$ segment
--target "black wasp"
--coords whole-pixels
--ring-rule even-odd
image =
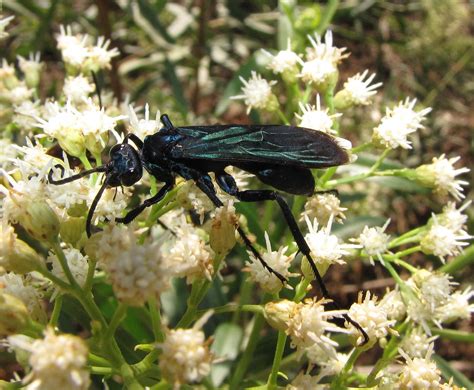
[[[201,191],[205,193],[217,208],[223,205],[217,194],[209,173],[213,172],[218,186],[225,192],[244,202],[251,202],[273,200],[277,202],[281,210],[299,249],[308,260],[319,284],[324,297],[329,298],[329,294],[317,269],[307,244],[287,203],[279,192],[272,190],[239,190],[233,177],[224,171],[227,166],[234,166],[255,175],[261,182],[288,193],[298,195],[310,195],[314,194],[315,182],[310,169],[336,166],[348,163],[348,155],[344,149],[340,147],[334,138],[322,132],[294,126],[274,125],[223,125],[174,127],[167,115],[161,115],[161,121],[164,127],[156,133],[146,137],[143,141],[133,134],[127,134],[123,142],[112,147],[110,151],[110,161],[106,164],[60,180],[53,179],[53,171],[48,172],[49,182],[57,185],[70,182],[95,172],[105,172],[105,179],[89,210],[86,225],[87,233],[90,237],[92,216],[102,194],[107,187],[131,186],[141,179],[144,170],[165,184],[157,193],[129,212],[122,218],[116,218],[116,222],[129,223],[145,209],[160,201],[175,185],[175,179],[178,175],[187,180],[193,180]],[[238,231],[248,249],[262,262],[264,267],[274,274],[285,284],[286,279],[267,265],[240,227]],[[345,315],[346,319],[360,330],[367,342],[367,336],[359,324]],[[129,141],[136,145],[136,149],[130,145]]]

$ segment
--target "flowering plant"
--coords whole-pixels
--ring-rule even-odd
[[[225,204],[217,210],[193,182],[180,180],[172,191],[128,225],[115,223],[132,202],[156,194],[160,184],[153,176],[143,177],[135,186],[125,189],[103,188],[99,172],[57,187],[47,177],[69,176],[101,164],[105,152],[129,131],[141,139],[160,130],[160,111],[146,103],[144,113],[130,101],[122,102],[102,88],[95,75],[109,71],[120,52],[104,37],[95,38],[63,25],[55,37],[65,71],[62,89],[57,95],[42,98],[41,84],[46,68],[39,54],[18,58],[18,68],[4,58],[0,69],[1,155],[0,337],[19,370],[6,385],[36,389],[86,389],[94,385],[165,389],[192,386],[238,389],[246,387],[300,389],[361,387],[413,389],[430,388],[454,389],[470,381],[459,375],[447,375],[437,364],[435,340],[441,338],[474,342],[473,333],[448,328],[456,321],[469,320],[474,309],[471,288],[455,283],[453,273],[473,261],[466,211],[472,202],[465,200],[463,175],[470,170],[460,165],[460,157],[440,155],[413,167],[400,151],[413,149],[413,137],[423,128],[432,108],[420,106],[413,97],[388,105],[366,134],[357,139],[342,130],[359,111],[376,110],[382,82],[368,69],[346,78],[341,77],[340,69],[351,53],[336,45],[337,34],[301,33],[306,13],[295,19],[289,18],[295,33],[278,52],[268,49],[258,52],[262,62],[235,77],[242,91],[228,94],[225,105],[242,100],[249,114],[257,115],[261,121],[294,125],[330,134],[351,157],[351,164],[314,171],[318,191],[310,198],[293,197],[292,208],[321,275],[345,268],[365,267],[390,276],[390,289],[374,292],[364,287],[346,308],[336,307],[311,286],[314,276],[307,260],[299,253],[274,205],[269,202],[260,209],[219,192]],[[427,222],[402,232],[394,228],[388,215],[369,203],[378,217],[356,223],[364,204],[346,196],[355,190],[369,192],[388,183],[422,192],[424,201],[437,200]],[[252,252],[246,254],[235,233],[238,226],[251,235],[266,264],[289,280],[286,284],[267,270]],[[248,173],[229,168],[240,189],[253,185]],[[93,223],[97,228],[90,238],[85,234],[89,207],[95,208]],[[7,39],[12,16],[0,19],[0,39]],[[359,366],[359,358],[380,352],[368,371]],[[369,337],[367,343],[353,323],[343,321],[345,315],[358,323]],[[261,336],[273,346],[258,362],[261,351],[266,348]],[[429,267],[413,261],[417,255],[430,260]],[[95,202],[97,192],[103,191],[100,202]],[[327,284],[333,294],[337,287]]]

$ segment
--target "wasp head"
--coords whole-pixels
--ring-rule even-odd
[[[141,179],[143,172],[142,163],[138,152],[130,145],[126,143],[121,143],[113,146],[110,151],[110,161],[108,164],[109,173],[108,174],[108,185],[114,187],[122,185],[125,186],[131,186]]]

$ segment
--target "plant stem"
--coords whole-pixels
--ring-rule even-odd
[[[81,288],[76,281],[70,270],[67,260],[63,250],[62,249],[58,240],[57,240],[51,244],[53,250],[56,255],[65,274],[71,286],[76,290],[81,290]]]
[[[161,322],[161,315],[158,303],[156,298],[150,298],[148,302],[148,307],[151,320],[152,324],[152,328],[154,336],[155,342],[164,342],[164,336],[162,331]]]
[[[53,311],[50,318],[49,323],[49,325],[53,327],[53,328],[57,327],[58,322],[60,313],[61,311],[63,300],[63,296],[60,294],[58,294],[55,299],[54,304]]]
[[[276,114],[277,112],[279,118],[283,121],[285,125],[289,125],[290,123],[290,122],[284,113],[278,108],[276,111]]]
[[[276,389],[277,385],[277,379],[279,370],[283,355],[287,339],[287,335],[282,331],[278,331],[278,338],[271,372],[267,382],[267,386],[268,390]]]
[[[108,326],[105,336],[105,338],[111,339],[113,338],[116,331],[116,330],[125,317],[126,317],[127,305],[123,304],[124,303],[119,303]]]

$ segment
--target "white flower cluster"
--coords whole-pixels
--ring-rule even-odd
[[[390,242],[390,235],[386,234],[385,231],[388,226],[390,222],[390,218],[382,227],[371,227],[365,226],[359,237],[353,241],[361,244],[365,252],[369,257],[372,264],[373,264],[373,258],[376,257],[380,260],[383,258],[380,256],[388,250],[388,246]]]
[[[462,247],[469,245],[467,241],[472,239],[474,236],[469,235],[465,230],[465,224],[467,220],[467,216],[461,213],[472,203],[468,202],[457,210],[454,203],[451,202],[443,208],[443,212],[439,215],[433,214],[431,219],[428,225],[428,229],[420,241],[421,250],[426,254],[432,254],[440,258],[444,263],[447,256],[455,256],[462,252]]]
[[[204,332],[196,326],[190,329],[173,329],[167,331],[165,341],[159,346],[162,351],[159,363],[159,367],[164,378],[177,386],[181,384],[198,382],[210,373],[213,356],[209,349],[210,339],[206,340]]]
[[[253,253],[249,251],[250,261],[246,263],[247,269],[250,273],[251,280],[258,283],[264,291],[274,294],[278,292],[282,289],[283,285],[279,278],[273,273],[263,266],[261,262],[255,257]],[[280,247],[278,251],[272,251],[270,240],[267,232],[265,232],[266,250],[265,252],[261,253],[262,258],[269,267],[287,279],[293,276],[297,276],[297,274],[289,272],[289,268],[294,257],[294,254],[289,255],[285,255],[289,247]]]
[[[119,51],[115,48],[109,50],[110,42],[103,37],[99,37],[96,44],[92,46],[91,38],[86,34],[73,34],[71,26],[60,26],[60,33],[57,37],[57,47],[61,52],[63,60],[70,69],[71,73],[80,72],[84,74],[88,74],[92,71],[97,72],[98,70],[110,68],[112,58],[119,55]]]
[[[325,192],[327,193],[318,193],[307,199],[301,218],[303,220],[306,216],[311,220],[316,219],[320,225],[326,225],[331,217],[332,217],[335,222],[342,222],[346,217],[344,213],[348,208],[341,207],[340,199],[333,193]]]
[[[460,319],[468,319],[474,311],[474,305],[469,302],[474,295],[474,291],[469,287],[462,291],[453,291],[453,286],[457,284],[451,281],[449,275],[436,271],[420,270],[407,281],[407,285],[415,292],[415,297],[409,297],[407,308],[407,313],[410,318],[421,326],[427,335],[431,335],[430,324],[434,323],[437,326],[441,328],[443,323],[448,323]]]
[[[90,384],[89,372],[86,368],[88,349],[84,341],[78,337],[70,335],[56,335],[52,329],[47,329],[44,339],[39,339],[32,342],[28,349],[31,353],[29,360],[32,370],[24,379],[28,389],[59,389],[84,390],[88,389]]]
[[[0,18],[0,40],[5,38],[8,37],[9,34],[5,32],[5,27],[7,27],[10,22],[14,19],[14,16],[7,16],[9,17]]]
[[[414,110],[416,99],[411,100],[407,98],[403,101],[399,102],[397,106],[393,109],[387,108],[385,116],[382,118],[380,123],[374,130],[372,139],[375,144],[386,148],[390,148],[394,149],[400,147],[407,149],[411,149],[411,143],[407,138],[408,135],[423,127],[421,123],[425,117],[431,110],[431,108],[425,108],[418,112]]]
[[[273,54],[263,49],[264,54],[269,60],[267,67],[274,74],[281,77],[289,83],[296,83],[298,78],[309,84],[316,90],[323,93],[331,85],[336,84],[338,76],[338,64],[344,59],[348,57],[350,53],[345,53],[346,49],[333,46],[333,38],[331,30],[326,32],[324,39],[320,35],[308,36],[311,46],[306,49],[306,56],[305,60],[291,49],[291,42],[289,41],[286,49]],[[266,111],[276,111],[279,106],[276,96],[272,93],[272,88],[277,81],[267,81],[255,72],[252,72],[250,80],[246,80],[241,77],[241,81],[244,85],[241,95],[233,96],[232,99],[243,99],[247,107],[247,113],[252,109]],[[336,108],[341,109],[356,105],[367,105],[381,83],[371,84],[375,77],[375,74],[368,76],[368,69],[361,74],[359,73],[345,81],[343,89],[336,94],[334,102]],[[330,133],[336,133],[335,126],[335,120],[343,114],[335,113],[329,114],[329,109],[321,109],[319,95],[315,106],[307,104],[307,100],[299,103],[302,114],[295,115],[300,121],[299,126],[305,127]]]

